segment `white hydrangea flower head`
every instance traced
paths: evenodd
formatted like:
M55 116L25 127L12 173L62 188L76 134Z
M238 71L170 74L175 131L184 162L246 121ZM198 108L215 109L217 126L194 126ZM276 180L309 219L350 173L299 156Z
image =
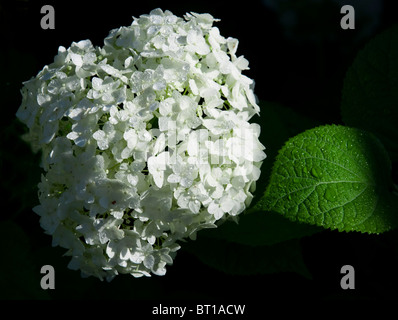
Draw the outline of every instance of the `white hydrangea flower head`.
M67 255L71 256L70 268L82 270L82 275L110 279L119 274L130 274L135 277L166 274L166 265L171 265L182 240L195 237L198 230L216 226L227 219L237 217L250 203L255 182L260 177L260 166L265 157L264 146L259 142L260 126L248 122L259 110L253 90L255 83L241 72L248 68L248 61L242 56L236 56L238 41L232 38L224 38L213 24L216 20L209 14L187 14L182 18L156 8L149 14L135 18L131 26L115 29L105 38L103 47L94 47L89 40L73 43L69 49L60 46L53 63L43 68L38 75L25 83L22 90L23 100L16 116L29 127L28 139L35 150L41 150L44 173L39 184L39 205L33 209L40 217L41 226L53 239L53 244L68 249Z

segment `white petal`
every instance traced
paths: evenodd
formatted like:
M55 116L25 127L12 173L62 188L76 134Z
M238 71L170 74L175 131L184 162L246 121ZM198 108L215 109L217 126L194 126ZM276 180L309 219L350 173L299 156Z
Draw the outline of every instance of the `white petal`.
M235 204L233 200L229 198L224 196L224 197L220 199L221 204L221 208L223 212L227 213L231 211Z
M154 156L155 155L164 150L166 146L165 138L165 134L163 133L161 133L159 137L157 139L155 143L153 154L154 152Z
M103 140L105 137L105 132L101 130L97 130L93 135L93 138L98 141Z
M71 140L74 140L78 138L79 136L80 135L76 132L73 131L69 133L66 137Z
M197 136L197 134L193 133L189 136L188 140L187 151L190 156L197 156L199 151L199 146Z
M83 65L83 61L82 56L74 53L70 53L72 61L76 66L81 67Z
M164 176L164 172L161 167L161 160L154 156L151 156L148 160L148 169L149 173L153 176L154 181L157 187L161 188L163 184Z
M179 183L181 179L181 177L175 174L170 174L168 178L167 179L168 182L171 183Z
M224 213L218 204L217 204L213 202L208 206L208 212L214 216L216 220L220 219L224 214Z
M126 260L130 259L131 255L131 253L129 249L125 247L123 247L120 251L119 257L121 258L119 259Z
M93 77L91 81L92 81L92 85L93 89L98 91L101 90L103 82L103 80L97 77Z
M198 87L197 86L195 80L191 79L189 81L189 85L191 90L194 95L198 95L199 93Z

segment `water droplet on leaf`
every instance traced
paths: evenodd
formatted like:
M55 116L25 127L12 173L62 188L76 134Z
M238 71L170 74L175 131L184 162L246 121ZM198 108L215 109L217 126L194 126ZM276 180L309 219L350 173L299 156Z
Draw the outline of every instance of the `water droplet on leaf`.
M319 178L321 176L321 172L319 168L315 167L314 166L311 170L311 174L316 178Z
M336 201L337 197L337 192L335 188L331 187L327 187L324 195L325 199L329 201Z

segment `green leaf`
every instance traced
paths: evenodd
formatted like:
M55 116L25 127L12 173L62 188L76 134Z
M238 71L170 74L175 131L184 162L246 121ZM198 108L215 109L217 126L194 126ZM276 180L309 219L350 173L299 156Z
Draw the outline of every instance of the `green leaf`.
M295 240L287 241L270 246L263 246L255 247L234 243L219 239L215 239L199 236L197 240L188 242L183 244L182 248L198 258L201 262L227 274L236 275L250 275L269 274L283 272L295 272L307 278L312 278L304 262L299 241Z
M372 132L381 140L389 153L392 160L397 162L398 158L398 55L398 27L397 26L383 32L370 41L358 54L348 71L344 83L342 97L342 116L345 124L351 126L367 130Z
M358 231L370 233L380 233L391 229L397 225L397 197L389 191L392 187L391 170L391 164L388 155L383 146L376 137L366 131L342 126L329 125L315 128L300 134L290 139L280 151L276 159L268 188L255 209L272 210L282 214L292 220L303 222L341 231Z

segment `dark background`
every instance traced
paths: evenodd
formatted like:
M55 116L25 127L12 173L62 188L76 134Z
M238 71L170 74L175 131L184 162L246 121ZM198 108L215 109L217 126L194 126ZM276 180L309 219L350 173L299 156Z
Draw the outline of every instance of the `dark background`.
M40 178L37 155L31 154L28 147L18 141L17 137L24 127L15 122L15 113L20 103L21 82L35 75L43 66L52 62L59 45L69 47L72 41L90 39L94 45L101 46L104 38L112 28L131 24L133 16L145 14L158 7L172 11L176 15L181 16L187 12L209 13L222 20L216 23L224 37L232 36L239 39L238 54L246 57L250 63L250 70L244 73L256 81L255 92L259 99L279 103L322 124L341 123L340 108L341 91L345 73L360 48L375 35L396 23L396 11L392 10L392 1L352 1L356 11L356 30L344 30L340 29L340 4L332 1L280 1L280 10L267 6L265 1L117 1L0 1L0 58L2 130L1 141L1 200L5 205L1 213L1 220L12 218L21 229L14 232L12 241L18 242L18 232L22 231L29 249L28 255L33 261L28 271L21 267L18 251L2 258L3 269L2 278L22 276L24 281L0 282L0 297L7 299L98 299L152 299L156 301L173 300L212 301L216 299L229 302L271 299L398 299L398 243L395 231L380 235L367 235L356 233L341 233L327 230L301 239L302 253L311 278L292 272L278 272L270 274L246 276L230 275L203 264L192 254L182 249L178 253L174 265L169 268L166 276L147 279L134 279L128 276L119 276L109 284L95 279L80 279L80 273L65 268L70 259L62 257L64 249L51 247L51 239L41 231L37 216L30 210L36 203L36 185ZM56 289L51 292L40 290L40 267L45 264L54 265L56 272ZM340 267L351 264L356 270L356 290L342 290L340 286ZM55 30L43 30L40 26L40 7L49 3L55 8ZM368 8L369 14L361 14L360 7ZM293 26L285 28L281 21Z

